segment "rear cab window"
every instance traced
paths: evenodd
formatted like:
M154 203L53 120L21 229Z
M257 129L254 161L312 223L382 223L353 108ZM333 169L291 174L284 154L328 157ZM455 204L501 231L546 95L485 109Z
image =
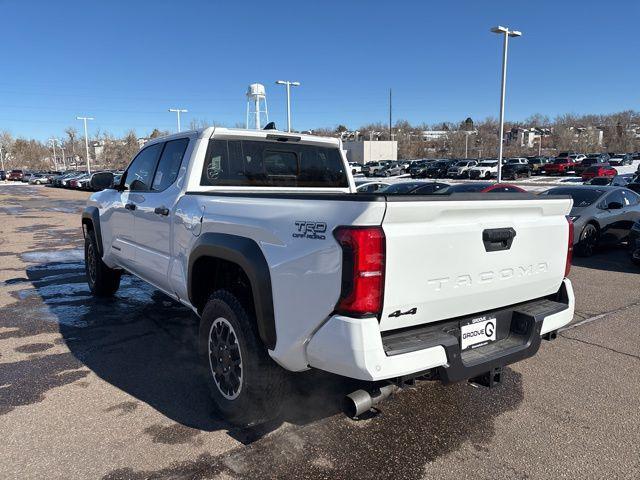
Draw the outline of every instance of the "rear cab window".
M208 146L200 182L200 186L243 186L256 187L260 186L281 187L349 188L348 178L339 149L328 147L305 144L294 144L264 141L211 139Z

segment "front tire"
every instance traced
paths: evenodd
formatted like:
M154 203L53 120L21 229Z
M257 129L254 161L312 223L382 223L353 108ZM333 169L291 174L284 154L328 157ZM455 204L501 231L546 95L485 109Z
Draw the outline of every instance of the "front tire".
M239 426L247 426L265 422L278 416L288 385L286 372L270 358L264 345L260 339L255 319L250 316L249 311L233 294L225 290L218 290L209 297L202 314L200 328L200 348L206 368L206 380L214 403L218 410L229 422Z
M85 271L89 287L92 293L97 296L104 297L113 296L118 289L120 284L121 272L110 268L104 263L100 257L94 230L89 230L85 238Z
M595 250L598 240L599 233L597 227L589 222L583 229L580 235L580 237L575 249L577 255L583 257L588 257L592 256Z

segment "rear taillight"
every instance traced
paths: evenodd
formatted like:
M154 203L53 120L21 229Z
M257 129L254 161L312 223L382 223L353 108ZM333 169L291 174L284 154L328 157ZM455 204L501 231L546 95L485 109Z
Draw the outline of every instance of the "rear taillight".
M566 263L564 277L568 277L571 267L573 250L574 236L574 226L573 222L569 216L566 217L568 224L568 243L567 248Z
M381 227L338 227L334 232L335 237L342 249L342 285L340 298L336 306L336 313L354 316L379 315L382 309L384 284L385 262L385 236Z

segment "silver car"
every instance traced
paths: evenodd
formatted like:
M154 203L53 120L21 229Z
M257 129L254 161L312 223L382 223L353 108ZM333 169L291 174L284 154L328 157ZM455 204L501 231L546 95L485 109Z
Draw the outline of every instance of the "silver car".
M577 186L556 187L542 193L548 195L570 195L573 199L573 207L570 216L574 224L574 252L580 256L591 256L598 245L616 245L627 240L632 225L640 219L640 195L624 187L608 186L583 185Z

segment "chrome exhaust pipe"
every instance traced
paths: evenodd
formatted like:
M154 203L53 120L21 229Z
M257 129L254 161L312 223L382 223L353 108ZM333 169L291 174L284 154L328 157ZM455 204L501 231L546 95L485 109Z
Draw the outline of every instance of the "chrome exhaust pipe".
M345 397L343 403L343 409L346 415L352 418L356 418L367 412L376 405L394 393L399 388L393 384L388 384L381 387L374 389L370 392L360 389L353 392Z

